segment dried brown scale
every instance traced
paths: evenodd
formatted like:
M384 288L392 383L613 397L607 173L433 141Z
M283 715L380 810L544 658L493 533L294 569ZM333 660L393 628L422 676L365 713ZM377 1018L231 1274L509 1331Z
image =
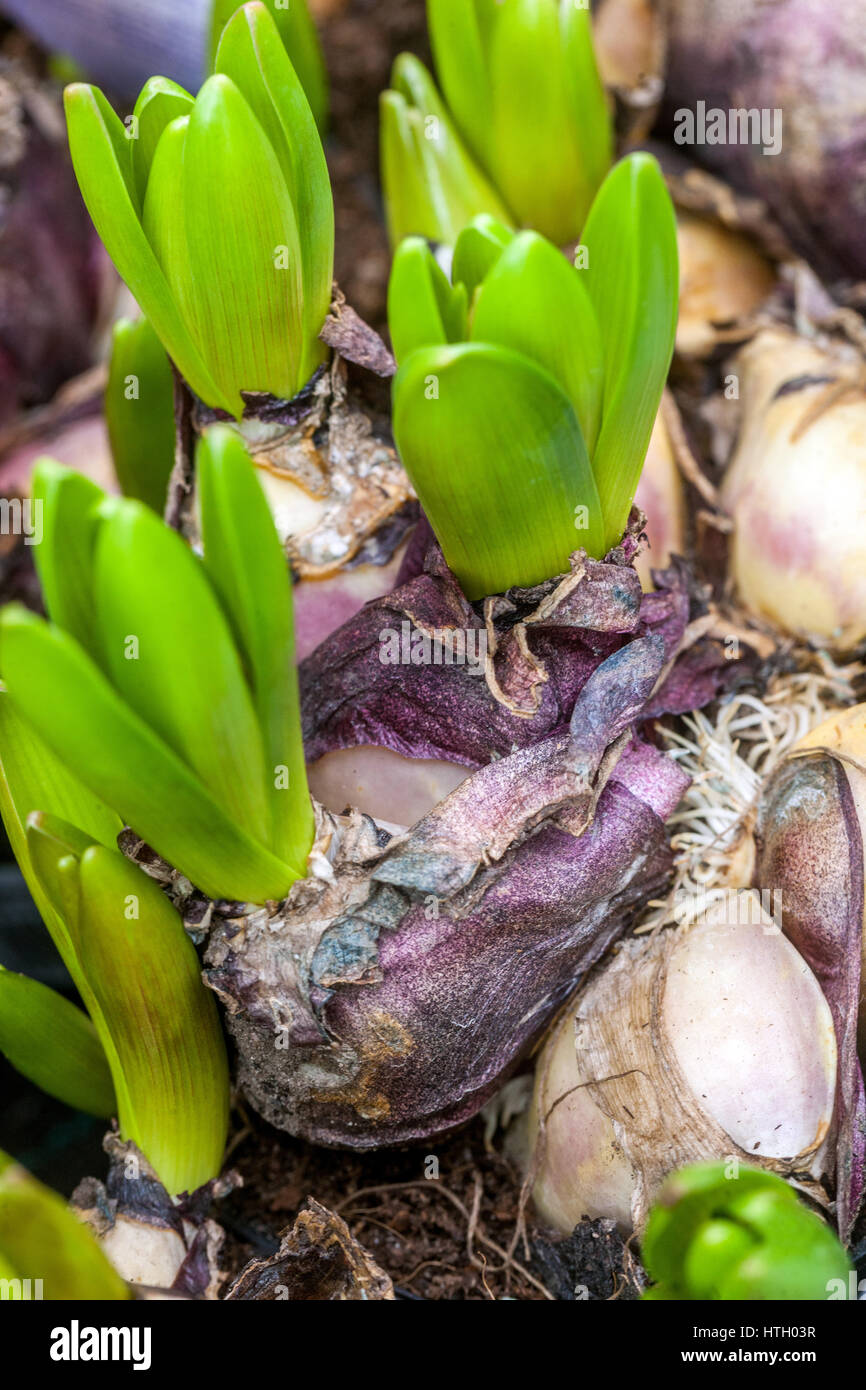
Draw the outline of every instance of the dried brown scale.
M837 1187L840 1230L849 1233L862 1201L866 1150L866 1102L857 1045L864 904L864 867L861 829L843 762L830 754L816 752L787 758L769 781L761 797L756 828L755 883L781 894L784 931L815 973L832 1009L839 1053L836 1116Z
M309 763L316 764L331 754L369 744L413 760L434 759L471 768L530 745L563 727L586 680L604 658L640 635L660 634L670 670L646 715L699 708L735 680L746 659L732 660L717 642L699 637L691 622L706 614L706 593L693 584L684 563L675 560L666 571L653 571L656 590L644 595L632 562L644 518L635 510L623 545L599 563L575 551L567 573L528 590L514 589L481 605L469 605L435 543L408 552L397 589L367 605L336 631L329 634L299 667L304 737ZM428 641L430 657L383 661L383 633ZM467 663L449 661L451 643L475 641L480 634L490 640L483 656L483 682ZM356 799L348 785L334 810Z
M394 448L387 409L375 384L393 374L396 364L382 341L348 306L338 290L321 336L332 349L332 355L291 402L245 392L246 410L238 428L260 473L293 574L299 579L323 580L354 563L385 564L393 555L418 517L414 494ZM166 519L196 544L198 540L193 455L196 440L206 426L224 415L204 407L179 381L176 396L176 460L169 486ZM293 517L299 506L301 510L297 526Z
M226 1300L259 1301L394 1301L393 1282L353 1236L342 1219L310 1197L291 1229L284 1234L278 1251L273 1256L252 1260L233 1282L225 1296Z

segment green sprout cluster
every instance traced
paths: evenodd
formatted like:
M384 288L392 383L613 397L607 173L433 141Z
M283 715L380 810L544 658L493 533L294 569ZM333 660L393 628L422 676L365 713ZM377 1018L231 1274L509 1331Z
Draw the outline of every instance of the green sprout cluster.
M333 269L333 204L325 157L312 111L269 11L260 3L240 8L222 31L212 75L195 98L167 78L153 77L142 90L129 125L123 125L100 90L82 83L67 87L66 104L70 149L82 195L103 243L182 376L204 403L240 418L244 408L241 392L266 392L281 398L293 398L323 360L327 351L318 336L330 304Z
M724 1163L705 1163L686 1168L667 1179L650 1214L642 1242L642 1259L654 1284L643 1297L650 1300L818 1301L828 1299L839 1280L846 1289L851 1265L841 1244L827 1225L800 1202L792 1188L780 1178L764 1170L739 1167L734 1175Z
M450 283L424 240L409 237L396 252L389 291L389 324L400 369L394 385L394 431L401 457L449 563L470 599L541 581L567 569L569 555L580 547L595 559L620 542L628 518L673 353L678 301L678 268L674 212L660 172L651 155L631 155L613 167L592 204L574 266L537 232L513 233L487 215L475 219L456 241Z
M22 976L0 969L0 1048L23 1073L68 1104L117 1122L175 1196L219 1173L228 1121L228 1064L214 996L202 983L199 958L168 893L116 847L125 826L207 898L260 905L280 901L306 872L316 826L306 780L295 667L291 578L263 490L235 425L215 424L200 437L195 458L199 554L161 519L175 452L174 389L178 376L208 408L240 421L250 392L291 400L326 359L320 333L332 299L335 213L320 132L326 125L327 79L308 7L212 0L212 72L196 96L161 76L150 79L125 122L96 87L75 83L65 93L70 149L80 188L98 233L144 316L115 326L105 413L123 499L108 496L86 478L47 459L36 465L32 491L44 524L35 556L48 619L11 604L0 615L0 807L14 854L84 1007ZM560 575L577 549L599 559L622 540L672 355L679 285L674 215L657 163L641 153L614 165L611 120L594 58L588 9L570 0L427 0L438 85L418 59L402 54L382 103L382 168L389 233L397 249L389 291L389 323L399 366L393 397L393 430L403 462L450 565L471 601ZM823 1273L841 1263L820 1222L752 1180L708 1206L708 1186L691 1179L652 1214L644 1251L663 1297L760 1282L766 1262L783 1288L785 1221ZM0 1276L23 1277L43 1258L44 1231L79 1261L78 1296L123 1297L126 1291L64 1207L0 1155ZM427 242L454 248L448 275ZM15 1210L27 1240L6 1239ZM573 262L559 249L580 239Z
M413 55L403 54L395 62L391 86L381 102L381 161L388 225L393 246L410 234L453 245L465 224L483 213L516 227L531 227L561 246L578 238L589 206L612 160L612 129L605 95L595 62L589 8L569 0L427 0L429 33L443 98L426 67Z
M197 449L203 555L201 559L147 507L133 500L108 498L84 477L47 460L37 466L33 493L44 509L43 538L36 556L50 623L13 604L0 616L0 664L11 699L60 761L162 856L210 897L259 902L283 897L294 880L303 875L313 835L313 814L306 786L293 646L291 583L278 537L252 463L234 430L215 425Z

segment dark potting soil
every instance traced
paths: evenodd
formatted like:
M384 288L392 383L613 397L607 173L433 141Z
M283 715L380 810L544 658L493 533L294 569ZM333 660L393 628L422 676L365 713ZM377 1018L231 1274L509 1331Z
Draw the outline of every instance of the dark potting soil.
M585 1222L567 1239L534 1227L531 1206L525 1211L528 1248L516 1234L520 1212L521 1176L499 1150L499 1137L487 1145L481 1117L451 1138L408 1149L359 1154L316 1148L278 1133L253 1116L239 1134L229 1163L245 1184L219 1203L214 1215L227 1231L220 1266L232 1280L250 1259L264 1259L276 1251L281 1233L292 1226L300 1209L310 1196L342 1217L352 1234L392 1280L398 1300L629 1300L638 1296L643 1275L635 1258L607 1222Z

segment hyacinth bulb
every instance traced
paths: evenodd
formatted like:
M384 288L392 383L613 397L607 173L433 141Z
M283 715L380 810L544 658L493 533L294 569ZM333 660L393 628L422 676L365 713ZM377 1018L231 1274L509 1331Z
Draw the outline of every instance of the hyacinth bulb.
M836 1182L840 1212L840 1229L849 1230L863 1198L866 1119L862 1066L866 1056L866 1026L861 1005L864 952L864 841L866 826L866 708L863 704L834 714L799 741L779 765L763 789L757 809L755 880L773 885L783 905L782 921L785 933L809 963L820 982L832 1009L839 1051L836 1125L838 1132Z
M737 357L733 370L739 381L741 416L739 437L723 483L722 499L734 521L729 570L741 602L789 632L842 651L851 650L866 634L866 540L862 523L866 508L866 399L856 366L813 342L777 328L761 331Z
M823 1149L833 1120L838 1054L830 1008L812 971L751 893L727 894L694 925L663 934L650 943L632 940L593 979L561 1019L538 1063L530 1124L534 1202L541 1218L567 1233L585 1216L612 1218L625 1231L640 1229L664 1179L673 1168L704 1158L730 1156L741 1162L765 1161L771 1170L824 1172L828 1161Z
M483 765L406 832L388 835L360 813L331 817L320 810L310 878L293 886L285 904L221 920L208 943L206 980L227 1005L227 1021L237 1043L243 1092L270 1123L315 1142L368 1149L438 1135L476 1114L591 963L622 928L626 912L664 879L671 864L664 821L678 801L686 781L673 761L628 735L652 691L665 659L662 639L651 635L632 641L596 667L581 691L566 729Z

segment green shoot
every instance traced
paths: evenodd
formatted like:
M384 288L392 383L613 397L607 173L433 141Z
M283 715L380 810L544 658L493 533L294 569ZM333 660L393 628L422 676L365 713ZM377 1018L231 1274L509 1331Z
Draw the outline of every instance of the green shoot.
M625 530L673 352L678 296L677 250L673 210L657 163L648 155L631 155L611 170L594 201L574 266L537 232L512 233L488 216L475 219L456 240L450 284L424 240L409 237L396 253L389 290L389 321L400 369L394 383L394 430L401 456L448 561L470 599L542 581L566 570L570 554L581 548L597 559L619 543Z
M310 106L272 18L262 3L251 3L240 8L222 31L213 73L195 99L164 79L153 79L145 87L129 125L122 124L99 89L80 83L66 89L66 109L72 159L85 202L112 260L143 309L168 354L193 391L207 404L240 418L244 407L241 392L268 392L283 399L294 396L327 355L318 335L329 307L333 272L333 206L324 153Z
M313 836L313 814L306 784L293 653L291 583L270 513L244 446L228 426L210 429L197 451L205 556L197 558L178 535L139 502L106 498L78 475L46 460L37 467L34 490L44 507L43 539L36 556L51 623L13 604L0 615L0 664L14 705L70 773L208 896L258 902L280 899L304 872Z

